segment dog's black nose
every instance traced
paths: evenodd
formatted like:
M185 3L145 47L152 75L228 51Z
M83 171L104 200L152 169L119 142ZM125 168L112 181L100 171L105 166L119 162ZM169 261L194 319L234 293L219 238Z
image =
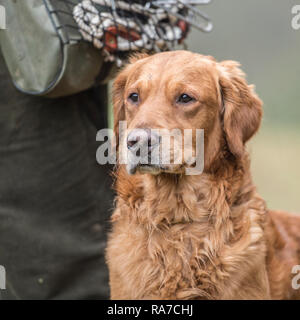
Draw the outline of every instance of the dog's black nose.
M147 146L150 153L151 149L159 144L160 140L158 133L153 130L146 128L148 129L135 129L130 132L127 138L127 147L129 150L133 150L138 148Z

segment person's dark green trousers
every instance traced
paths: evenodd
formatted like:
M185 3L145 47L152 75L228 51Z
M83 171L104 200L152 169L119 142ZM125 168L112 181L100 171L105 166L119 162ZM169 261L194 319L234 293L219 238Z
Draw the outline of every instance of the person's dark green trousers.
M94 299L109 298L107 271L104 258L107 224L112 206L112 195L109 168L96 164L96 129L87 116L86 110L96 110L103 107L102 127L106 127L106 92L99 87L74 96L57 99L50 99L22 94L14 88L0 53L0 265L5 267L7 275L7 290L0 290L1 299Z

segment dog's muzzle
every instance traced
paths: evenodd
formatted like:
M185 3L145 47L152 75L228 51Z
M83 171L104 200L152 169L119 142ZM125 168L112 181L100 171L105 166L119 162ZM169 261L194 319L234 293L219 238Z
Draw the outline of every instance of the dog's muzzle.
M160 172L159 165L159 158L160 135L153 130L146 128L144 129L135 129L130 132L127 137L127 147L128 151L127 158L127 170L129 174L135 174L137 170L141 172L146 172L154 174Z

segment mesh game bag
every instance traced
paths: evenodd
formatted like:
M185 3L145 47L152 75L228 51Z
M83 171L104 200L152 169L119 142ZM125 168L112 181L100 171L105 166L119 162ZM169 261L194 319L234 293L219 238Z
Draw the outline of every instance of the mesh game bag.
M72 9L74 18L84 39L93 43L98 49L102 49L107 59L111 61L116 60L120 65L128 53L132 51L138 51L159 52L173 49L175 45L182 43L186 36L189 30L189 25L194 26L203 31L207 32L211 30L212 26L209 19L201 12L191 5L208 3L209 1L166 0L154 1L147 1L135 0L129 1L119 0L84 0ZM201 23L198 18L202 18Z
M211 0L159 0L153 1L131 0L127 1L119 0L0 0L0 4L5 7L7 14L7 29L0 32L0 39L1 49L15 86L23 92L36 95L46 95L50 97L57 97L73 94L87 89L96 84L105 84L112 78L118 66L122 65L130 53L134 51L159 52L173 49L177 44L182 44L191 26L206 32L211 30L212 26L210 20L193 5L200 4L207 4Z

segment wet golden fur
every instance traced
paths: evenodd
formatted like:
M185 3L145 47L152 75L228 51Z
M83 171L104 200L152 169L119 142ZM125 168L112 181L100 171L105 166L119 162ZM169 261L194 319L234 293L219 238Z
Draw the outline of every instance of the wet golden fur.
M159 175L143 174L128 175L124 167L119 166L116 176L116 208L112 218L112 231L109 237L107 252L112 299L289 299L299 297L299 291L293 290L291 284L293 266L300 263L300 218L288 213L269 211L257 192L251 178L249 157L243 146L259 128L262 115L262 106L252 87L247 84L236 62L228 61L218 63L213 58L182 51L155 55L150 57L144 56L133 59L117 78L114 85L114 105L115 131L120 120L127 120L130 128L140 127L161 128L205 128L205 166L202 175L190 176L181 173L174 167L174 174L163 172ZM179 90L190 90L196 97L196 102L184 111L170 102ZM136 108L127 104L126 99L133 83L141 93L143 103Z

